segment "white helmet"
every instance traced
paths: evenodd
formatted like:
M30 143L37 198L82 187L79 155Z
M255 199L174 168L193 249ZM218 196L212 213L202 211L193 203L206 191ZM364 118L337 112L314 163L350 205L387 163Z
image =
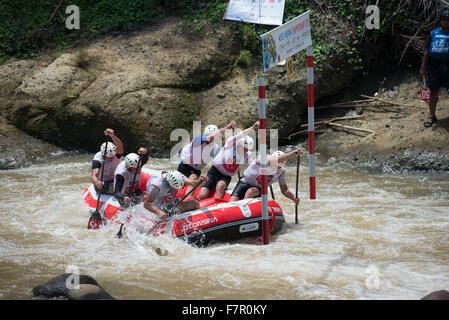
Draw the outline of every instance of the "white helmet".
M185 177L183 174L178 171L170 171L164 173L163 176L171 187L175 189L181 189L185 184L185 180L184 182Z
M110 142L107 143L106 157L112 157L116 155L116 147L114 143ZM101 146L100 150L102 155L106 154L105 153L106 143L105 141Z
M238 141L238 143L248 150L252 150L254 146L254 140L249 136L245 136L244 138Z
M276 151L270 156L278 158L279 157L285 154L283 151Z
M283 155L286 154L282 151L274 151L276 152L272 153L271 157L278 158ZM285 161L285 160L279 163L277 164L279 165Z
M139 161L140 157L138 154L134 153L129 153L125 158L125 162L127 167L130 167L137 168Z
M215 132L219 130L217 126L215 125L207 125L204 130L203 134L204 136L208 136Z

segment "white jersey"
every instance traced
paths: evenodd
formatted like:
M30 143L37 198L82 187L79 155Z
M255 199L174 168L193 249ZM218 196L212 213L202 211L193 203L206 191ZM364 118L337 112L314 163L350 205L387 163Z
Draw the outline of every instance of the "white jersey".
M206 143L206 136L199 135L194 137L190 143L183 147L180 157L183 164L186 164L198 170L202 169L218 154L219 148L216 143Z
M153 205L160 209L162 205L176 200L176 196L177 190L171 187L167 182L162 176L162 173L151 176L147 182L146 189L148 194L153 196L156 198L153 202Z
M134 173L127 169L125 161L121 161L120 163L115 170L114 175L114 177L118 175L122 176L124 178L124 182L122 188L120 192L125 195L134 191L135 187L136 186L140 186L141 182L141 174L142 173L138 172L135 179L134 186L131 185L134 178ZM114 181L114 189L115 191L116 180L115 178Z
M103 181L112 181L114 178L114 172L116 168L120 162L120 159L116 156L114 156L112 161L111 162L103 160L103 155L100 150L99 152L98 152L94 155L93 162L98 162L103 166L104 164ZM101 172L101 166L100 168L100 174Z
M221 149L213 161L213 165L218 171L224 175L229 176L233 176L240 167L241 164L248 163L250 162L252 157L250 153L248 152L242 155L237 152L237 142L246 136L243 131L238 134L227 139L225 145Z
M249 185L254 186L261 187L262 179L261 171L261 167L260 156L258 159L253 161L244 172L241 180ZM277 169L276 171L271 168L273 167L267 167L267 178L268 186L277 181L279 181L279 185L286 185L285 174L285 169L282 167Z

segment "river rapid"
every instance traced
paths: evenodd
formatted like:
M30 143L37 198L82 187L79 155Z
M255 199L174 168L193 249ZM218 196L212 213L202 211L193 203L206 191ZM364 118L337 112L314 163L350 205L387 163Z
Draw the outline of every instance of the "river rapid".
M419 299L432 291L449 288L449 174L440 172L382 173L368 167L360 168L318 157L316 170L317 188L317 200L309 200L308 159L302 156L299 176L300 186L299 224L295 224L294 203L281 195L278 183L274 185L275 195L283 209L287 223L279 233L270 237L270 245L263 246L255 239L217 244L203 248L192 247L181 240L164 236L157 238L148 237L129 231L123 239L115 238L119 226L111 224L99 230L87 230L87 224L90 214L81 197L84 190L89 184L92 154L65 153L48 162L19 169L0 171L0 299L32 299L31 289L66 271L68 266L76 266L80 273L94 277L104 289L117 299L358 299ZM148 167L156 169L175 169L176 165L165 159L149 159ZM296 165L292 164L287 169L286 176L291 192L295 192ZM169 251L167 256L157 255L154 248L161 248ZM235 176L230 184L233 188L237 181Z

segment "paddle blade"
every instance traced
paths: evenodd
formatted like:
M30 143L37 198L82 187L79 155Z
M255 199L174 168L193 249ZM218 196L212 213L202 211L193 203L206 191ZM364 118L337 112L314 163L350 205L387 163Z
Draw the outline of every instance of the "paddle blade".
M101 215L100 215L98 211L95 211L91 216L89 220L87 228L90 229L98 229L101 227L102 223Z
M121 237L122 239L123 234L122 233L123 223L122 223L118 232L116 235L116 237L120 239Z

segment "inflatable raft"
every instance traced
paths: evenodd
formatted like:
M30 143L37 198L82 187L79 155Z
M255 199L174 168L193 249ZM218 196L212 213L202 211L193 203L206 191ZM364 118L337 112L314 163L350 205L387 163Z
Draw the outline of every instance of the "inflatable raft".
M157 216L153 214L138 216L133 224L140 224L139 231L156 236L166 234L183 239L189 243L193 243L197 245L204 245L216 242L235 240L250 237L256 237L262 234L262 207L260 198L246 199L229 203L230 193L228 189L223 199L218 199L213 196L200 201L200 209L171 216L163 222L159 222ZM101 195L99 207L100 214L105 221L120 223L117 217L122 210L118 201L111 195ZM276 201L272 200L268 202L269 228L271 234L277 233L282 227L285 221L281 207ZM83 198L89 207L95 209L98 197L92 184L83 192ZM141 189L146 192L146 184L151 175L161 173L159 171L143 168ZM184 188L178 191L177 197L182 198L187 190ZM195 189L192 197L199 193L199 189Z

